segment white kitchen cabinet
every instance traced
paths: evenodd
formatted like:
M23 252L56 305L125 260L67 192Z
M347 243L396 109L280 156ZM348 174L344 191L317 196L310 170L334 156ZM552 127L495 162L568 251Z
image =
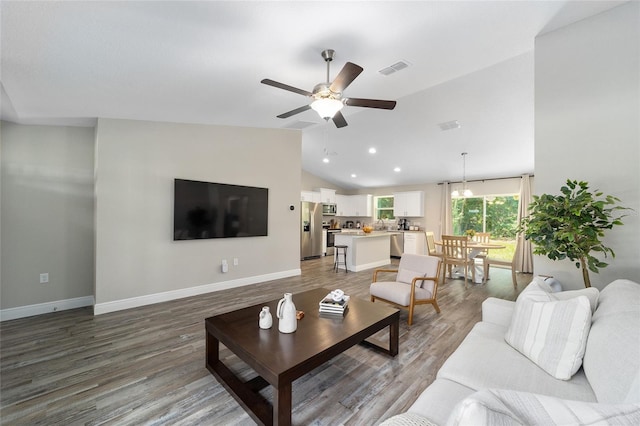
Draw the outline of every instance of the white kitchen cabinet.
M341 216L343 217L351 215L349 214L352 210L350 197L345 195L336 194L335 199L336 197L336 216Z
M404 232L404 253L426 255L426 235L421 232Z
M301 201L313 202L313 192L311 191L301 191Z
M394 216L399 217L424 217L424 191L411 191L409 192L402 192L394 193Z
M372 210L372 195L356 195L350 196L353 212L353 216L367 217L371 217L373 215Z
M373 215L372 210L372 202L373 196L368 194L364 195L344 195L336 194L336 199L337 211L336 215L344 217L370 217Z
M318 202L329 204L336 204L336 191L332 189L320 188L319 188L315 190L319 193L320 199Z

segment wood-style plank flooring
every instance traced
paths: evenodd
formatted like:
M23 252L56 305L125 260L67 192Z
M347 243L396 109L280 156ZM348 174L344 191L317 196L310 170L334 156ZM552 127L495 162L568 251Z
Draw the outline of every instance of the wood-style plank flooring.
M298 292L317 287L340 288L353 297L367 299L372 271L333 273L331 257L301 261L302 275L94 317L91 308L76 309L0 323L0 424L8 425L253 425L253 421L205 368L205 343L204 318L281 297L284 292ZM531 275L519 275L518 291L512 288L510 271L493 268L487 285L471 286L465 290L462 280L448 280L439 290L438 299L442 312L438 315L431 305L417 306L412 327L407 326L407 311L401 311L400 336L400 354L393 359L362 346L354 347L294 382L292 420L295 425L372 425L406 410L433 380L438 369L481 316L481 301L490 296L513 300L530 280ZM223 347L220 357L245 379L251 378L255 373ZM271 388L262 391L267 398L271 398ZM385 331L376 336L383 340Z

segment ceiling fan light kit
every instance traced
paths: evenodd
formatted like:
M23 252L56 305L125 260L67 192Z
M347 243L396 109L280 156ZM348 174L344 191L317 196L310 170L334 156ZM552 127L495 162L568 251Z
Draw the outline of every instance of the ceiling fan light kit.
M346 63L333 82L330 82L330 64L334 57L335 51L331 49L323 50L321 54L327 65L326 82L317 84L311 92L268 79L263 79L261 83L309 97L313 99L311 103L279 115L278 118L286 118L313 108L324 120L332 119L338 128L347 126L347 122L340 111L345 105L350 106L394 110L396 101L342 97L343 92L363 70L363 68L350 62Z
M311 104L311 108L319 114L321 118L327 120L333 118L337 112L341 110L344 106L342 102L336 99L328 97L314 100Z

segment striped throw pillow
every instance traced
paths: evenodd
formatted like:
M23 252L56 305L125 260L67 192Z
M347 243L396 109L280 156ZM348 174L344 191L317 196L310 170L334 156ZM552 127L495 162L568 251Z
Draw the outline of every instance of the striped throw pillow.
M542 289L536 288L532 283L527 291L523 291L517 299L510 325L504 340L511 346L527 357L545 371L557 379L568 380L575 374L582 364L587 338L591 324L591 308L588 298L583 295L566 300L556 300L548 293Z
M517 391L497 389L484 389L473 394L457 404L447 422L447 426L514 425L640 425L640 404L608 404L566 400L549 396Z

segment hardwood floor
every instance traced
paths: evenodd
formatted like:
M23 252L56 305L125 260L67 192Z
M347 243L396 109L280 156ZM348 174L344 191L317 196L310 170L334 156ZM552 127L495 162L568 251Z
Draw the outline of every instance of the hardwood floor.
M89 307L0 323L0 424L95 425L107 424L134 425L252 425L253 421L205 368L205 347L204 318L281 297L284 292L298 292L317 287L340 288L352 296L368 300L372 271L333 273L331 257L300 262L303 275L94 317ZM510 271L493 268L488 284L465 289L462 280L449 280L439 289L438 300L442 313L438 315L430 305L417 306L412 327L407 326L407 311L401 311L400 336L400 355L392 358L361 346L355 346L293 383L293 422L298 425L375 424L407 409L433 380L438 369L481 316L481 301L490 296L513 300L530 280L532 275L518 275L518 291L512 288ZM221 349L221 358L245 379L253 377L253 371L227 350ZM264 396L271 399L271 388L266 388ZM376 336L385 339L384 330Z

